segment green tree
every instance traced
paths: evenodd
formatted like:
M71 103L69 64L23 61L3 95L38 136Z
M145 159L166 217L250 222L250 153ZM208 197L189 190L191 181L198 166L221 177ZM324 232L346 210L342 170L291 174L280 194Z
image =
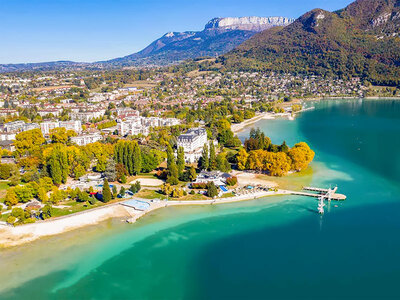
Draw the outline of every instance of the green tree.
M112 190L112 198L115 199L117 197L118 193L118 191L116 185L113 185Z
M139 145L136 143L135 143L133 151L133 174L137 175L138 174L141 172L142 166L142 162L141 151Z
M169 170L167 177L167 178L166 182L172 184L170 185L175 185L179 183L178 174L178 169L176 165L177 164L171 164Z
M179 147L177 153L177 160L178 176L181 177L185 168L185 164L184 149L183 147Z
M49 158L48 163L48 167L49 173L52 179L54 184L59 185L62 183L66 183L67 178L69 173L69 168L67 155L66 151L66 147L59 144L57 144L53 149Z
M214 183L215 182L209 182L207 185L207 196L213 198L217 196L218 194L218 190Z
M190 181L194 181L197 177L196 169L192 166L191 166L189 170L189 177Z
M124 186L122 186L119 193L120 196L124 196L126 192L126 190Z
M39 187L38 192L38 198L42 203L46 203L48 200L47 192L46 191L44 187Z
M15 192L15 188L10 188L9 190L8 188L7 195L6 193L4 204L5 204L10 207L15 205L18 204L18 200L17 195Z
M210 143L209 150L210 148L209 165L208 170L215 170L217 168L216 155L215 147L213 142L211 140Z
M111 158L107 160L105 171L105 177L111 182L115 181L117 178L116 164L114 160L114 159Z
M47 219L51 217L53 214L53 209L51 205L50 204L46 204L42 209L42 217L43 219Z
M111 191L107 178L104 180L102 192L103 194L103 202L107 203L107 202L111 201L112 197Z
M74 178L77 179L78 179L86 174L86 170L85 169L82 165L78 164L74 169Z
M217 156L216 161L217 169L223 172L227 172L231 171L231 166L226 157L226 153L219 153Z
M207 170L209 167L209 153L207 144L204 144L202 152L202 155L199 161L199 168L203 170Z

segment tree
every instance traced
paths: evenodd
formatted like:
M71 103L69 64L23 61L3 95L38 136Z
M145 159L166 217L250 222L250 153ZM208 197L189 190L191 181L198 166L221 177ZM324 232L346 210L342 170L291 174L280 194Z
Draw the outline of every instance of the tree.
M70 135L69 137L70 132L68 135L66 128L62 127L58 127L51 130L50 131L50 138L53 144L54 143L58 143L67 144L67 143L69 140Z
M69 172L69 168L67 155L65 145L57 144L52 150L47 164L49 173L52 179L54 184L59 185L66 182Z
M126 183L126 176L129 174L124 165L120 163L119 163L115 165L116 175L116 179L122 183ZM123 179L124 177L124 181Z
M10 188L9 190L8 188L7 195L6 193L4 204L5 204L10 207L15 205L18 204L18 200L17 196L15 192L15 188Z
M111 158L107 160L105 171L105 177L111 182L115 181L117 178L116 164L114 160L114 159Z
M224 152L222 152L218 154L216 160L216 168L221 171L223 172L227 172L231 171L231 166L226 157L226 153Z
M199 161L199 165L200 169L205 170L207 170L209 167L209 153L207 144L204 144L203 148L202 155Z
M290 148L286 145L286 141L283 141L283 142L279 149L280 151L281 152L288 153L289 149Z
M315 155L315 152L311 150L309 146L304 142L302 142L297 144L292 148L288 151L288 156L290 157L291 161L291 169L293 170L300 171L306 169L311 161L312 161Z
M112 197L112 196L109 184L107 178L104 180L102 192L103 194L103 202L107 203L107 202L111 201Z
M192 165L189 170L189 177L190 181L192 181L196 180L197 176L196 170Z
M163 194L167 195L168 196L172 193L173 189L170 184L166 183L165 182L162 186L161 190Z
M178 176L181 177L185 168L185 164L184 149L183 147L178 147L177 156L177 160Z
M248 154L244 148L241 148L238 153L237 156L237 165L239 170L245 170L246 168L247 160L249 155Z
M112 198L115 199L117 197L118 193L118 191L116 185L113 185L112 190Z
M133 151L133 174L137 175L138 174L141 172L142 166L142 162L141 151L139 145L136 143L135 143Z
M209 182L207 185L207 196L213 198L217 196L218 194L218 190L214 183L215 182Z
M42 203L46 203L48 200L48 198L46 190L44 187L39 187L38 192L38 198Z
M46 192L52 191L51 190L53 186L53 182L51 178L49 177L43 177L39 179L39 186L44 188Z
M32 199L33 198L32 191L29 187L25 186L16 186L14 189L16 196L17 194L18 202L25 203Z
M211 141L210 140L210 144L209 148L210 150L209 163L208 170L215 170L217 168L216 155L215 147L213 142Z
M77 196L77 202L83 202L81 203L89 201L90 196L88 194L86 191L79 191L78 195Z
M53 214L53 209L51 205L50 204L46 204L42 209L42 217L43 219L47 219L51 217Z
M81 165L80 164L78 165L74 168L74 178L77 179L78 179L86 174L86 172L85 168Z
M140 181L136 181L135 186L136 186L136 190L138 193L141 189L141 186Z
M168 143L167 148L167 169L171 169L170 168L171 165L175 165L176 164L175 159L175 157L171 146Z
M177 164L171 164L169 170L167 177L167 178L166 182L172 184L170 185L175 185L179 183L178 174L178 169L176 165Z
M119 195L123 197L125 195L126 191L125 187L123 185L120 190Z
M14 143L16 150L19 155L32 154L39 151L40 150L40 146L45 142L45 140L40 129L37 128L19 133L16 135L16 139Z

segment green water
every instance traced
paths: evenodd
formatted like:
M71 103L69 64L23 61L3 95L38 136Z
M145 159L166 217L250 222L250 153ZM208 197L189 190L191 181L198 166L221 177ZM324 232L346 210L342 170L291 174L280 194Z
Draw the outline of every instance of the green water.
M312 166L312 177L305 175L306 180L317 186L339 185L339 191L349 196L346 202L331 204L323 218L315 213L316 203L314 199L298 197L277 197L239 203L216 206L169 208L152 213L133 225L128 225L115 220L90 228L43 240L14 249L0 251L0 299L255 299L335 299L339 298L362 299L400 298L400 292L397 286L400 279L400 186L400 102L388 100L382 101L323 101L315 103L316 109L304 113L294 121L281 119L261 121L257 123L276 144L286 140L289 145L304 139L318 152Z

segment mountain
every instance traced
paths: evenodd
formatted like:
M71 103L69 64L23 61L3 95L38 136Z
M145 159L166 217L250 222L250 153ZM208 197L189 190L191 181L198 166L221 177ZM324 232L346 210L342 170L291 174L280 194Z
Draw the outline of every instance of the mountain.
M95 67L88 63L81 63L70 61L56 61L52 62L33 63L11 64L0 64L0 72L7 72L30 71L42 71L63 70L72 70L87 69L93 67Z
M206 24L204 30L200 31L174 32L170 32L166 34L152 43L140 52L123 57L107 61L101 63L123 66L132 65L136 66L161 65L166 65L179 62L186 59L209 56L216 56L228 52L258 32L272 27L289 25L294 20L284 17L243 17L239 18L214 18Z
M376 84L400 85L400 0L357 0L342 10L331 12L320 9L315 9L305 14L286 27L276 27L256 34L232 51L224 55L220 59L226 69L247 70L257 70L325 75L354 76L359 76Z

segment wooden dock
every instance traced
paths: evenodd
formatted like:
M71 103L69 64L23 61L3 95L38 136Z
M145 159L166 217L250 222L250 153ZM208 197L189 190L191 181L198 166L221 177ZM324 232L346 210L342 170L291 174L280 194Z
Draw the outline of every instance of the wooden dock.
M314 187L303 187L303 191L304 190L308 192L298 191L286 191L289 193L293 195L297 195L302 196L318 198L319 203L318 204L318 211L320 214L324 214L324 205L325 207L324 201L328 201L329 202L332 200L338 201L342 201L346 200L346 196L345 195L336 193L338 187L326 189Z

